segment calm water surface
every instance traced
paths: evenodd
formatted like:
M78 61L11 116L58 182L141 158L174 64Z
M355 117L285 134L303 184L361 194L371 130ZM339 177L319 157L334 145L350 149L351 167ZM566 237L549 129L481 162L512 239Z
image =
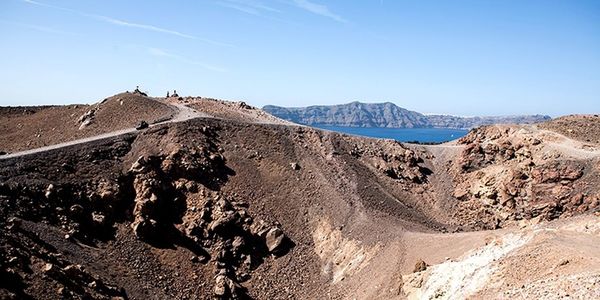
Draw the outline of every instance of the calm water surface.
M432 142L437 143L444 142L460 138L466 134L469 130L455 129L423 128L406 129L404 128L373 128L351 127L325 126L313 126L318 128L345 133L355 135L379 138L384 138L397 140L403 142L410 142L414 141L431 143Z

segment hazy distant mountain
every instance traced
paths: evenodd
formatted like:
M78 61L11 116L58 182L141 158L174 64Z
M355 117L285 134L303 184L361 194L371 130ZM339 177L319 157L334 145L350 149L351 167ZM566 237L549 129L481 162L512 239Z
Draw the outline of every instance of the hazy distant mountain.
M426 115L399 107L392 103L367 103L353 102L348 104L325 106L316 106L288 108L268 105L262 108L267 112L276 116L299 124L329 126L366 127L411 128L471 128L483 125L504 123L525 124L541 122L551 119L548 115L539 115L498 116L486 117L463 117L447 115Z

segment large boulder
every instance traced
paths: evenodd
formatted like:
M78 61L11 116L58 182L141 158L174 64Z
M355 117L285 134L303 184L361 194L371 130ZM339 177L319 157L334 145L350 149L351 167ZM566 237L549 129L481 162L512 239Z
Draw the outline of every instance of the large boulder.
M419 259L415 264L413 271L413 273L425 271L429 265L421 259Z
M286 236L285 235L281 229L277 227L272 227L267 233L265 237L265 241L269 252L273 253L277 252L281 249L283 244L284 244Z

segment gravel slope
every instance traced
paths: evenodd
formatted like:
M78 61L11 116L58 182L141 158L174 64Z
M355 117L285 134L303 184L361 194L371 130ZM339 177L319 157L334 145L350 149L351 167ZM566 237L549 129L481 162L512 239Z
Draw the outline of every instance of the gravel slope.
M129 93L122 93L105 99L98 103L91 105L50 106L41 109L24 107L0 107L0 151L9 152L15 152L52 145L134 127L143 120L149 123L153 123L171 118L175 111L170 106L147 97L141 95ZM88 113L89 118L81 118ZM81 125L88 120L86 125Z

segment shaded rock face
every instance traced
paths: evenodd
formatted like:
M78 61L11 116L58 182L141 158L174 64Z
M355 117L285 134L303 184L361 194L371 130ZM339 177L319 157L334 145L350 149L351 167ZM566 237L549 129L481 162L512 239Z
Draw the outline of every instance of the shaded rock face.
M365 146L367 145L354 144L349 153L354 157L362 159L382 173L393 179L408 183L414 183L418 184L427 182L427 176L432 172L420 164L424 162L422 158L413 150L406 148L399 142L390 140L386 140L381 147Z
M120 157L130 150L128 143L120 143L101 151L87 152L68 164L68 168L58 165L48 165L46 159L30 162L34 168L50 176L34 176L28 180L12 178L3 168L0 181L0 221L9 230L0 230L0 270L2 278L8 278L1 283L0 298L26 299L33 296L37 298L94 299L104 299L108 298L123 299L127 296L124 290L107 279L97 275L57 252L56 248L43 240L49 234L57 235L55 242L69 244L82 243L92 246L115 238L115 223L127 222L131 196L127 188L127 176L117 173L112 176L104 176L116 169L102 163L105 157ZM106 168L91 173L83 165L97 164ZM44 232L45 236L33 230L53 226L59 233ZM58 180L51 175L56 173L81 180ZM43 297L38 294L29 294L35 289L46 291ZM13 167L12 171L18 173L23 172ZM46 167L57 173L49 172Z
M133 185L136 196L134 201L132 229L138 238L153 244L173 243L183 245L193 251L197 261L205 263L212 262L214 266L214 297L225 299L237 299L246 297L246 289L239 284L249 279L251 272L272 254L283 254L292 246L281 229L254 219L247 210L248 204L242 201L237 201L217 191L220 184L227 180L226 176L231 173L226 166L226 160L220 152L218 146L213 143L215 136L210 128L202 128L208 138L203 145L166 145L164 149L171 149L168 154L148 157L140 156L129 169L129 173L133 178ZM185 199L186 195L194 194L202 199L203 205L199 207L188 208ZM169 241L164 238L174 236L175 240ZM274 238L272 232L278 233Z
M186 208L184 191L177 189L175 185L177 180L183 179L195 182L202 182L213 187L220 181L225 180L223 170L227 170L224 159L217 149L216 145L209 143L205 146L201 146L193 149L189 147L174 144L166 145L166 149L171 149L167 155L141 156L133 163L129 169L128 174L131 178L135 195L133 212L134 220L132 226L137 236L143 239L153 239L148 235L155 231L157 237L162 235L161 231L152 230L163 225L171 226L175 223L180 223L182 214Z
M124 212L127 208L127 191L121 188L127 180L123 175L113 180L102 179L81 184L56 184L42 185L0 184L0 199L5 205L4 212L15 210L17 211L11 215L33 221L46 222L60 227L66 232L66 236L88 242L96 239L105 240L110 238L114 233L112 226L115 222L123 222L128 218Z
M178 219L185 207L183 195L176 192L173 186L167 176L159 166L161 160L157 157L151 157L147 159L142 156L134 163L129 173L133 176L133 187L135 194L133 213L134 220L132 224L132 227L137 237L144 240L151 240L160 239L165 233L168 227L175 223L180 222Z
M63 243L84 244L91 248L98 243L115 241L118 229L126 224L132 230L126 233L154 247L163 248L184 247L193 253L192 262L213 266L214 276L210 282L214 297L221 299L240 299L246 297L246 290L240 283L250 279L254 270L272 256L284 255L294 246L281 227L253 218L245 202L220 192L220 188L234 172L229 168L218 144L216 129L208 126L200 126L193 142L184 143L178 140L178 133L164 128L151 129L137 138L102 151L80 155L89 159L69 162L69 170L74 176L70 179L52 180L44 179L22 182L0 174L0 221L9 226L0 235L0 275L7 279L0 290L9 293L1 297L26 298L29 294L26 282L35 282L42 290L54 289L57 298L128 298L125 290L112 282L111 278L97 276L64 256L57 256L55 248L42 242L30 231L39 223L61 228ZM190 195L204 204L200 207L188 207ZM27 222L28 229L21 230L22 222ZM94 164L95 173L85 169ZM40 161L37 169L44 167L44 161ZM162 137L157 145L157 136ZM5 216L12 216L9 222ZM45 274L41 279L36 276Z
M204 196L204 205L196 210L188 211L181 226L188 236L196 243L206 249L206 253L212 253L212 257L203 257L201 261L211 261L214 266L215 279L214 290L214 297L227 299L234 298L243 298L246 292L240 283L248 280L253 270L272 254L284 254L293 246L280 228L273 225L269 225L263 221L254 219L247 210L248 205L244 202L232 200L217 193L211 193ZM271 232L277 232L275 238Z
M591 185L582 180L586 169L594 174L598 171L586 165L584 161L565 159L548 158L544 155L539 155L544 144L540 139L530 137L523 133L516 132L514 128L497 126L477 128L458 142L466 146L457 160L453 196L463 202L464 213L471 216L476 215L484 228L494 228L511 221L538 217L548 220L577 213L596 208L598 196L593 188L587 193L580 192L588 190Z

